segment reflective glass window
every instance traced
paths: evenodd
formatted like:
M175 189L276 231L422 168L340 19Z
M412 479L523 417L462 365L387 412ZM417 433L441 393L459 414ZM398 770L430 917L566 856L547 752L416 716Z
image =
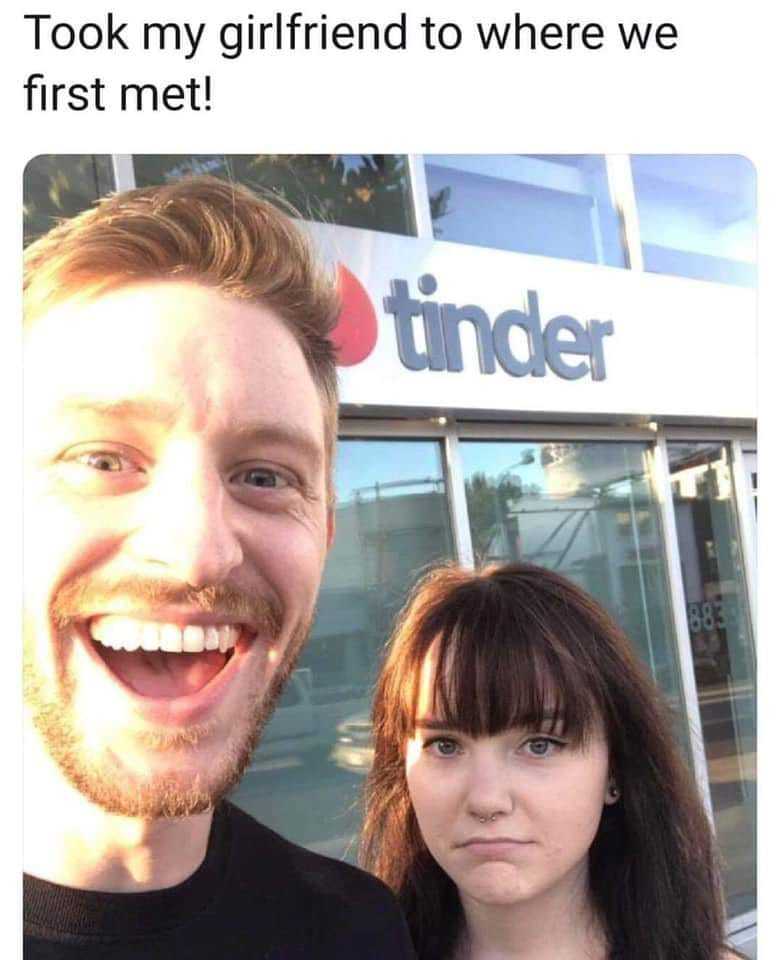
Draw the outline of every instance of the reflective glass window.
M24 245L45 233L61 219L72 217L91 206L95 200L114 189L113 169L110 155L39 155L30 160L25 168L23 181Z
M553 569L573 580L599 600L626 631L680 718L680 738L687 748L678 665L673 636L658 507L652 491L648 448L642 443L586 442L468 442L460 442L475 564L524 560Z
M747 286L754 285L756 276L756 172L749 160L740 156L647 155L631 157L631 163L637 203L645 271Z
M745 451L743 455L747 477L748 487L750 491L753 502L754 511L757 516L758 504L758 466L757 455L755 451Z
M756 711L754 654L734 496L732 468L727 445L698 443L668 443L669 459L688 623L716 827L725 866L725 882L730 916L744 913L756 907Z
M319 155L309 154L287 155L137 155L133 157L137 186L146 186L168 182L190 174L209 174L241 183L255 190L276 194L292 205L305 219L413 236L415 230L407 159L405 155Z
M425 166L434 236L440 239L545 256L623 267L626 259L620 239L619 221L609 195L605 158L598 155L426 155Z
M355 838L360 826L359 792L373 756L370 713L371 694L383 647L391 632L392 623L415 579L428 564L454 557L440 446L436 441L396 441L344 439L339 443L336 466L336 537L327 562L313 630L296 669L254 755L249 770L234 795L235 801L264 823L294 841L335 857L356 856Z

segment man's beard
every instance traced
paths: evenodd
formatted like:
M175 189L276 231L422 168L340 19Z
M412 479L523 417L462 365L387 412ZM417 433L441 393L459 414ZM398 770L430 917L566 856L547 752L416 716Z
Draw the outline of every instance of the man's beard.
M104 749L99 756L91 757L74 710L75 682L58 659L56 680L43 676L34 653L34 638L26 629L24 648L24 698L40 740L67 780L85 797L108 812L124 816L151 819L188 816L208 810L237 785L246 770L266 724L297 661L311 627L311 620L298 624L286 644L283 656L269 680L261 675L256 688L249 691L243 704L236 708L227 743L220 745L219 760L204 774L186 770L186 757L213 734L210 723L173 730L151 729L132 733L133 743L155 754L174 751L183 753L183 769L167 774L133 775L110 749ZM172 586L162 582L123 581L119 584L101 586L82 578L58 592L53 603L51 619L61 633L79 617L79 609L100 608L94 601L119 596L123 598L142 598L148 603L178 603L231 618L241 616L261 624L276 638L281 630L281 611L263 597L251 597L230 587L215 586L199 590Z

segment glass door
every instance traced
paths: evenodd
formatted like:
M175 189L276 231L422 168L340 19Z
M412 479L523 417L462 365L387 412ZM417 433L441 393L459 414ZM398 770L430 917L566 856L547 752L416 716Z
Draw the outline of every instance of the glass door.
M650 445L640 442L559 441L525 442L467 440L460 443L475 564L523 560L559 571L596 597L623 627L676 711L682 711L681 688L673 629L658 506L651 484ZM680 733L687 750L686 727L681 716Z
M667 444L687 617L715 823L724 863L729 915L741 915L756 908L756 712L754 648L745 579L743 554L738 531L733 474L729 445L717 442L671 442Z

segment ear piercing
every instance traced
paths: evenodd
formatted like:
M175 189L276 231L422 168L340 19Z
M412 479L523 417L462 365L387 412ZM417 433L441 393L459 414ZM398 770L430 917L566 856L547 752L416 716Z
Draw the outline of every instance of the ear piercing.
M610 799L614 800L618 799L620 795L620 791L615 784L610 784L608 788L608 794Z

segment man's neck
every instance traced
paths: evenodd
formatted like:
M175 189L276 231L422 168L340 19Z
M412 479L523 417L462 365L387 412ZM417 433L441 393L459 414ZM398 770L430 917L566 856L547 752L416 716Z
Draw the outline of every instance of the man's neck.
M457 954L458 960L604 960L607 955L606 940L590 903L585 872L572 876L555 888L529 901L503 906L487 905L462 897L468 935L463 941Z
M205 858L213 811L179 819L146 820L108 813L84 797L63 776L40 743L36 734L28 730L25 739L24 828L24 868L26 872L42 879L73 888L111 892L138 892L175 886L193 874Z

